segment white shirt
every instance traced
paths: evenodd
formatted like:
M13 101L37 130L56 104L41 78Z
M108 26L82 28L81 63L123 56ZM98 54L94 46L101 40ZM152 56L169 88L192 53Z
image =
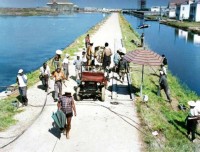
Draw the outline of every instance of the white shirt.
M18 74L17 76L19 87L24 87L28 85L26 84L27 82L27 77L24 73L22 76ZM25 82L23 79L24 76Z
M50 75L50 69L48 65L47 66L46 68L45 71L43 66L41 67L40 68L40 74L45 75L51 76Z
M189 116L198 116L198 112L196 108L191 108L189 112Z

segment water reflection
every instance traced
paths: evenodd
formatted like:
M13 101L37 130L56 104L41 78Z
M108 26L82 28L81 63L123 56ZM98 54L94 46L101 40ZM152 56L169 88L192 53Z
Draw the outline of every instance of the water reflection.
M200 35L191 33L192 32L185 31L181 29L175 29L175 35L179 37L179 38L183 38L186 42L192 43L196 45L200 45Z

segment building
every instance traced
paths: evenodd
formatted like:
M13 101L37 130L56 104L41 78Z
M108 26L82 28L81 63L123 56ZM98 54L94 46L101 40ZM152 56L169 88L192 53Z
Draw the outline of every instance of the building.
M155 6L151 7L151 12L160 12L160 7L158 6Z
M199 0L195 2L190 5L190 14L189 19L192 21L199 22L200 20L200 0Z
M180 4L185 2L187 0L171 0L168 5L168 17L171 18L176 18L176 11L177 5L181 5Z
M70 2L67 1L69 0L52 0L46 4L52 9L56 10L57 11L62 11L60 12L65 11L74 11L74 4Z
M190 6L193 2L193 0L188 0L182 3L178 4L177 3L176 10L176 19L179 20L184 20L189 19L190 15Z

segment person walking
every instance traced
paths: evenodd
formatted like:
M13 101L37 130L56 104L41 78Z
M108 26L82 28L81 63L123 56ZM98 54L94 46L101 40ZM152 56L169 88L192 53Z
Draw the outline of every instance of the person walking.
M56 54L53 59L52 62L52 64L54 65L55 71L59 66L60 68L61 57L62 51L60 50L56 50Z
M19 91L22 105L25 106L23 105L27 106L28 105L27 90L27 80L28 80L26 75L23 73L23 69L20 69L18 72L17 78L16 80L19 87Z
M195 109L196 103L193 101L188 101L188 105L190 106L190 109L187 117L186 120L187 134L189 139L193 142L195 142L195 133L197 128L198 120L197 122L198 118L198 112L196 108ZM190 139L190 134L190 132L192 136Z
M122 57L124 56L122 56L119 62L118 68L119 66L119 72L120 80L123 84L124 81L124 77L126 72L127 74L127 61Z
M106 41L105 46L103 53L103 67L105 70L107 66L109 68L111 63L111 59L112 53L111 49L108 47L109 45Z
M84 66L88 65L87 64L86 51L84 49L82 52L82 65Z
M69 54L66 54L66 55L62 63L62 65L64 73L66 80L68 80L69 72Z
M163 71L160 71L159 87L158 90L157 95L160 96L161 95L161 91L163 88L165 93L167 97L167 98L169 101L170 103L172 101L170 95L170 91L168 86L168 82L167 81L166 76L165 76Z
M71 93L67 92L65 94L60 97L57 106L58 104L58 109L61 109L66 116L66 128L65 126L66 132L66 138L69 139L70 137L69 138L69 133L71 129L71 122L73 115L73 111L75 116L77 115L76 110L76 109L73 97L72 98Z
M46 62L42 64L44 65L41 67L40 68L40 80L41 80L44 87L45 87L45 91L47 91L49 85L48 84L49 79L50 75L50 69Z
M61 96L62 94L62 80L66 79L65 78L65 76L63 72L62 72L60 67L59 66L53 74L54 79L55 77L55 82L54 87L55 95L54 100L57 101L58 100L58 96Z
M87 49L90 44L90 35L88 33L85 38L85 48Z
M161 72L162 70L164 74L167 78L167 69L164 64L161 64Z
M80 80L80 79L81 75L80 77L81 72L81 68L82 62L79 55L78 57L77 55L77 58L74 62L73 64L75 65L76 80Z

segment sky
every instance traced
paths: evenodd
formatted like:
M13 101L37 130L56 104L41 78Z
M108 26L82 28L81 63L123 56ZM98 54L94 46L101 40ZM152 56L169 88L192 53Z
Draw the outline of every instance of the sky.
M79 6L80 7L89 7L106 8L138 8L138 0L71 0L69 1ZM47 5L45 4L49 1L47 0L0 0L0 7L42 7ZM147 2L147 7L156 6L167 6L169 1L170 0L146 0Z

